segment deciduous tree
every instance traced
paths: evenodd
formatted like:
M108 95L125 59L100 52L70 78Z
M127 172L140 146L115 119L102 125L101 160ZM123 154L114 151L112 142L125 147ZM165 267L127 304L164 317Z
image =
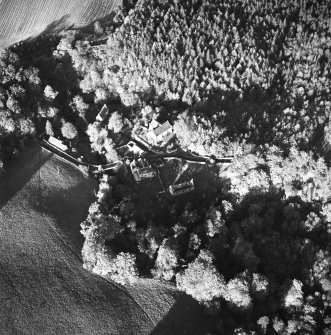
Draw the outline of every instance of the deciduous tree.
M44 90L44 94L47 99L51 101L55 99L58 94L58 92L53 89L50 85L46 85L45 89Z
M155 277L166 280L170 281L174 276L176 272L176 269L178 265L178 248L174 239L168 238L170 239L164 239L157 253L157 257L155 263L155 269L152 271Z
M217 270L213 264L213 257L207 250L201 250L199 255L193 262L188 265L187 269L176 275L176 284L178 289L183 291L190 295L198 301L201 302L207 302L217 298L227 296L226 284L224 278Z
M119 133L122 129L124 125L122 117L119 112L116 111L112 113L108 123L108 129L114 132L115 133Z
M302 287L303 285L299 280L295 279L292 282L290 287L284 297L284 307L290 310L293 309L299 309L302 307L303 303L303 296Z
M45 127L45 131L47 135L54 136L54 133L52 125L50 121L48 120L47 119Z
M243 309L244 310L250 308L252 305L252 299L250 295L250 289L248 280L243 276L239 275L227 282L226 288L227 294L225 298L227 300L234 306L239 309Z
M77 137L78 133L76 127L70 122L65 122L63 126L62 127L61 131L63 136L68 139L73 139Z

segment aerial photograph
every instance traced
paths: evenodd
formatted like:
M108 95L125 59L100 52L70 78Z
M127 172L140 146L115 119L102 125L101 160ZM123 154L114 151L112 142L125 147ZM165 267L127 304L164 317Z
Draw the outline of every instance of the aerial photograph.
M331 335L331 0L0 0L0 335Z

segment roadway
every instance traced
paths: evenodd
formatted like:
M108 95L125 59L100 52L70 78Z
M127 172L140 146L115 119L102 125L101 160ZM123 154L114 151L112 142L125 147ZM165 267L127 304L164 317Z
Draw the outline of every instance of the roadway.
M114 171L118 170L123 163L122 161L117 161L115 162L102 165L96 165L87 163L79 160L74 157L66 152L61 150L47 141L45 140L40 140L39 142L40 146L47 150L52 152L57 155L63 158L79 167L79 166L83 166L87 167L90 172L99 172Z
M215 163L230 164L232 161L232 157L215 158L208 156L197 156L190 154L192 153L188 153L177 151L175 152L165 153L151 154L147 153L145 156L146 160L151 160L163 158L176 158L183 159L189 162L199 162L207 164L213 162L211 161L215 161Z
M120 133L138 145L139 147L147 153L143 156L148 160L151 160L163 158L176 158L183 159L187 161L195 162L210 163L213 161L216 163L229 164L233 161L233 156L223 157L218 158L213 156L204 156L196 155L188 151L186 153L183 149L178 149L172 152L168 152L156 151L147 146L145 143L141 142L137 136L132 137L124 132Z
M165 152L155 151L150 148L145 145L147 144L140 142L135 136L134 138L127 134L121 133L137 144L141 149L145 151L144 158L148 160L154 160L164 158L168 158L181 159L185 160L189 162L198 162L206 164L218 163L225 164L229 164L233 161L233 157L223 157L219 158L212 156L199 156L192 153L188 151L183 151L182 149L178 149L173 152ZM43 139L39 141L40 146L50 151L72 163L79 167L83 166L87 167L89 172L104 172L111 171L115 172L123 165L123 161L117 161L110 163L102 165L96 165L87 163L74 157L68 153L61 150L47 141Z

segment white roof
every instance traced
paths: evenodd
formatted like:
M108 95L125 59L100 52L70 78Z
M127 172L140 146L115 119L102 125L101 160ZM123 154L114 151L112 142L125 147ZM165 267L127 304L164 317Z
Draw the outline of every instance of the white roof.
M62 141L52 136L49 136L48 142L61 149L62 150L67 150L68 148Z
M160 126L159 122L157 122L154 118L149 124L149 130L152 130Z
M109 111L108 107L104 104L102 108L98 114L97 118L98 117L102 119L107 115Z

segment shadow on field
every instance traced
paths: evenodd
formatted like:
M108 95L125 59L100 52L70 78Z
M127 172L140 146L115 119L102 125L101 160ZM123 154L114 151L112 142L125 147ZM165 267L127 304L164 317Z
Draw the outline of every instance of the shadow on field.
M70 17L70 13L63 16L59 19L54 21L47 25L45 29L38 34L38 36L41 36L58 32L64 29L72 29L77 30L84 33L89 33L94 32L94 26L97 21L102 25L100 26L106 26L112 23L113 19L115 15L115 11L103 17L96 19L85 25L78 28L75 28L75 24L69 21ZM30 40L28 38L26 41Z
M69 22L70 14L65 14L67 15L63 15L60 19L55 20L47 25L46 28L35 35L26 38L26 39L22 40L22 42L24 42L26 46L29 45L32 47L36 48L38 45L38 49L40 49L40 45L38 44L42 41L41 40L37 38L40 37L58 32L64 29L69 29L71 28L75 25ZM33 43L38 42L37 45ZM44 48L46 48L45 45ZM27 43L32 43L30 44Z
M213 328L213 323L212 318L207 315L204 311L202 307L192 298L186 294L182 294L175 303L164 318L158 323L154 329L150 334L153 335L181 334L200 335L205 334Z
M84 238L80 231L80 223L86 219L88 212L88 207L86 204L92 203L94 199L93 189L87 180L82 180L82 182L75 186L67 189L51 192L47 194L42 194L41 199L41 205L38 210L52 216L56 219L57 224L61 231L70 241L70 245L74 246L78 253L80 253L84 242ZM77 173L81 173L79 170Z
M4 205L5 206L8 201L27 184L35 173L49 160L52 155L51 153L41 154L42 148L37 145L33 145L33 146L26 148L24 152L20 156L17 162L13 162L7 169L8 172L2 177L0 179L0 211Z
M70 15L68 14L65 15L60 18L61 19L56 20L49 24L47 26L40 34L41 35L46 34L50 34L63 29L66 28L71 28L69 27L73 25L71 24L70 26L69 22L69 19Z
M113 23L113 19L115 15L115 12L113 12L101 18L99 18L90 22L90 23L85 26L79 28L80 31L84 33L93 33L95 30L95 23L98 22L99 22L102 27L105 27L110 25ZM104 39L107 40L107 38Z

